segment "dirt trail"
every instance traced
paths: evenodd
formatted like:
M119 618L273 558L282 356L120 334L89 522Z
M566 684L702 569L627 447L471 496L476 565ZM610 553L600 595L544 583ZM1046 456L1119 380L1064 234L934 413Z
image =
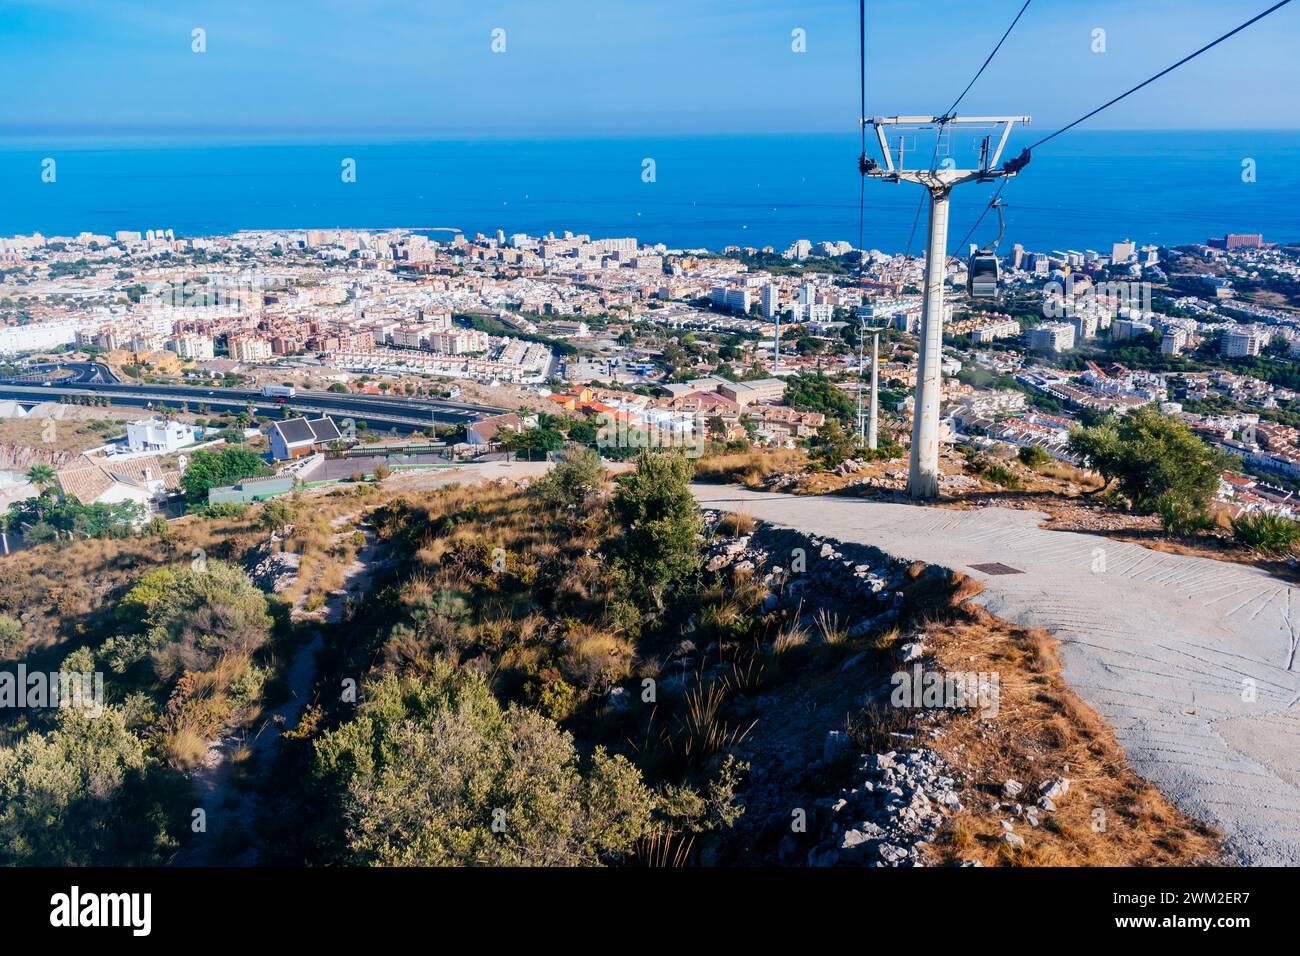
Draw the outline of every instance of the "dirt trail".
M221 851L228 834L250 829L261 807L255 788L236 786L232 776L234 755L246 746L249 751L247 758L262 773L274 761L274 747L285 730L296 727L309 700L317 678L318 658L324 640L319 629L313 629L310 638L297 648L287 670L288 698L283 704L263 714L256 730L250 734L235 731L210 742L206 763L193 776L197 805L206 811L206 833L198 834L171 859L172 866L203 866L216 864L257 865L257 849L250 846L229 860L221 859ZM342 620L349 599L365 593L382 558L383 546L368 526L361 528L367 540L347 569L343 588L328 595L323 609L309 613L296 606L291 616L298 622L336 623ZM336 527L346 530L360 513L337 518ZM340 537L353 532L341 529Z

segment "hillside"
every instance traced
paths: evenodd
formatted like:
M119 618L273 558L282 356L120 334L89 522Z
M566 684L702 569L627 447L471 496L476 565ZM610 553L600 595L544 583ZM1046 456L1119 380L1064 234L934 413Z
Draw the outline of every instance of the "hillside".
M1129 772L1110 730L1062 684L1049 637L1006 625L969 605L970 581L833 540L768 528L742 513L701 512L689 494L690 464L672 455L648 455L616 480L591 456L572 458L540 478L490 480L492 472L433 488L364 484L253 507L229 518L187 518L141 538L40 545L0 567L0 614L11 621L6 656L35 668L104 672L106 714L92 720L76 710L26 711L5 725L0 761L5 862L84 863L695 865L850 865L976 862L987 864L1194 862L1216 857L1216 839ZM931 670L1001 674L997 707L977 693L959 707L891 707L891 676L923 662ZM1115 808L1109 838L1100 837L1087 820L1097 799ZM1014 779L1027 791L999 800Z

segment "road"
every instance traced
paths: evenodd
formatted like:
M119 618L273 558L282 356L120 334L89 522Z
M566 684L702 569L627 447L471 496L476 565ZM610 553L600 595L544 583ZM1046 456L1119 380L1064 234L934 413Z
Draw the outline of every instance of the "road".
M294 411L351 418L368 424L408 431L421 430L437 424L462 425L505 411L491 406L415 397L403 398L336 393L325 391L300 391L283 405L254 390L85 381L70 384L34 385L29 382L15 383L0 382L0 399L13 399L23 402L57 401L60 396L107 395L117 404L151 407L161 402L176 406L187 402L193 409L202 404L225 409L242 409L252 402L256 414L282 417L286 403Z
M1229 852L1239 863L1300 866L1300 648L1296 628L1300 598L1285 582L1248 565L1163 553L1097 536L1040 529L1041 513L997 508L965 511L829 497L803 497L753 492L735 487L699 485L694 490L701 505L746 512L758 519L845 541L871 545L899 558L923 561L966 572L987 587L977 600L998 616L1017 625L1046 628L1060 639L1064 680L1114 727L1134 769L1158 786L1180 809L1223 830ZM1002 563L1016 573L985 573L971 565Z

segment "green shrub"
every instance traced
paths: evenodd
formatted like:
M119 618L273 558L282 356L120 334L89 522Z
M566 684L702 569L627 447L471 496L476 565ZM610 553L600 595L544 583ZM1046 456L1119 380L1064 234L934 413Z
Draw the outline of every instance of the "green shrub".
M605 480L605 467L599 455L593 450L584 448L568 453L544 476L533 483L530 490L534 497L550 507L568 509L580 509L587 499L601 490Z
M633 764L598 747L589 760L579 760L572 737L543 715L514 705L503 710L480 675L437 662L429 678L419 682L386 677L368 685L355 720L323 735L316 743L314 773L345 827L343 855L346 862L374 865L590 865L626 856L649 827L655 799Z
M14 618L6 615L0 615L0 655L6 655L18 649L26 643L26 637L21 622Z
M610 504L611 513L624 531L618 546L617 564L627 572L635 593L645 605L661 612L672 598L694 588L702 560L701 519L690 489L693 464L680 453L641 451L636 470L618 478L618 488Z
M247 506L241 503L231 502L220 502L203 506L197 509L196 514L205 518L222 518L237 517L243 514Z
M1214 524L1213 518L1202 505L1182 499L1174 495L1165 495L1156 504L1163 528L1167 534L1183 537L1191 537L1208 531Z
M1291 554L1300 538L1300 523L1280 515L1266 512L1254 512L1241 515L1231 521L1234 540L1242 546L1267 555Z
M1027 445L1019 448L1017 456L1021 463L1031 468L1040 468L1050 463L1053 459L1052 455L1039 446Z
M1022 487L1022 481L1019 475L1004 466L996 464L991 464L983 469L983 476L989 480L1005 488L1014 490Z
M1069 448L1084 464L1099 472L1108 488L1113 482L1137 511L1148 513L1156 512L1162 499L1170 494L1194 506L1205 507L1217 492L1220 472L1230 464L1230 457L1213 448L1190 431L1186 425L1150 407L1141 407L1118 419L1106 419L1093 426L1074 429L1070 435Z

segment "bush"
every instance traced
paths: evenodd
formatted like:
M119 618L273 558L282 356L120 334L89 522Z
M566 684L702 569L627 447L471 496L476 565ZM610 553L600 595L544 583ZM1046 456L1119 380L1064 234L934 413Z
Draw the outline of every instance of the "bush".
M163 777L150 761L145 743L128 727L126 710L109 705L96 717L79 708L60 708L55 729L47 735L31 731L13 746L0 748L0 865L81 866L161 865L177 844L173 834L180 833L180 814L188 815L182 794L190 789L184 781Z
M601 490L605 479L605 467L599 455L593 450L584 448L567 454L547 474L532 485L531 492L536 498L548 506L566 509L580 509L587 499Z
M234 502L219 502L200 507L194 513L205 518L224 518L237 517L243 514L247 508L245 504Z
M20 621L7 615L0 615L0 655L6 655L17 650L26 643L27 639Z
M270 470L257 453L236 447L229 447L217 452L201 450L193 453L181 480L187 503L201 504L207 501L208 492L211 488L229 486L245 478L270 474Z
M293 522L295 510L291 502L280 499L273 499L268 501L263 505L260 517L261 524L272 532L281 532Z
M983 470L983 476L989 480L1005 488L1014 490L1021 487L1022 481L1019 475L1004 466L996 464L989 464Z
M1266 555L1279 555L1291 553L1300 539L1300 522L1267 511L1241 514L1231 522L1234 540L1242 546Z
M620 477L611 505L612 514L624 532L619 543L619 564L626 571L638 598L662 612L668 598L692 588L702 563L701 520L689 487L692 470L691 462L678 452L654 452L642 450L635 471Z
M546 717L515 705L503 710L480 675L438 662L428 680L402 682L391 675L369 685L354 720L320 737L315 746L314 776L332 802L345 828L343 854L346 862L373 865L591 865L624 857L649 827L655 800L633 764L598 747L589 761L580 763L572 737Z
M853 437L844 432L837 420L829 419L818 429L816 437L809 442L811 449L809 458L825 470L832 470L848 459L853 457L856 449Z
M1106 420L1094 426L1076 429L1070 434L1069 449L1087 465L1100 473L1107 487L1114 482L1136 510L1147 513L1157 512L1165 496L1173 496L1190 508L1204 509L1217 492L1220 472L1230 463L1227 457L1194 435L1187 426L1149 407L1142 406L1117 421Z
M1158 512L1161 518L1162 526L1167 534L1183 537L1190 537L1203 533L1213 527L1214 519L1204 507L1181 499L1169 494L1158 501Z
M175 573L174 584L148 600L145 615L150 643L155 647L155 666L161 678L171 678L183 671L207 671L224 655L248 653L260 647L269 637L272 624L265 596L242 569L216 561L209 561L204 570L185 568Z
M1039 446L1027 445L1019 448L1017 455L1020 462L1028 467L1036 469L1044 466L1054 460L1052 455Z

